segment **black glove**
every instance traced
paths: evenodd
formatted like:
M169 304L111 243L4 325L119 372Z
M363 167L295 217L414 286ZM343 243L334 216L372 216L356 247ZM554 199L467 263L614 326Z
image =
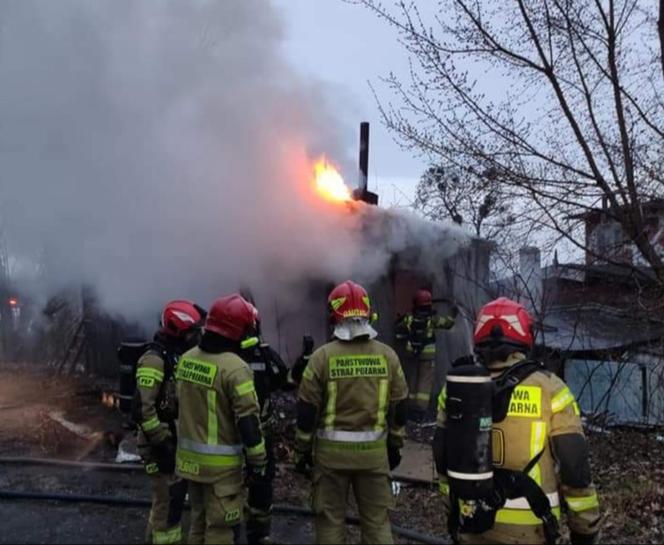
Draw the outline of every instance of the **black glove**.
M267 463L263 464L256 464L246 463L246 485L250 486L255 483L259 482L265 479L267 472Z
M312 354L314 346L314 342L313 337L306 335L303 338L302 352L293 365L291 372L291 376L294 383L298 385L300 384L305 369L308 363L309 357Z
M304 475L308 477L311 475L311 471L313 467L313 463L312 452L303 452L305 453L297 452L295 454L295 471Z
M465 365L475 365L476 363L475 359L473 355L468 355L460 357L453 361L452 366L453 367L457 367Z
M152 448L152 454L157 464L160 473L165 474L173 474L175 470L176 446L174 439L170 437L156 444Z
M388 446L387 453L388 451L388 456L389 470L393 470L398 467L401 462L401 457L400 450L395 447Z
M574 532L570 532L570 538L572 545L593 545L597 543L598 533L596 532L592 534L582 534Z
M306 335L304 337L303 335L302 355L309 355L313 352L314 344L314 340L312 336Z

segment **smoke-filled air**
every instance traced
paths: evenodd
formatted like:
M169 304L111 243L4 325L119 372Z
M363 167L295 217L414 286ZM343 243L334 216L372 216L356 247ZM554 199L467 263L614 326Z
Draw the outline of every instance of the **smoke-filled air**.
M389 256L390 246L404 244L404 231L365 252L357 225L360 214L322 198L312 182L315 161L324 153L352 186L358 177L354 161L357 119L350 119L318 81L304 80L281 57L282 25L276 10L267 2L172 1L120 2L113 0L6 0L0 4L0 196L2 225L15 277L46 297L58 288L83 282L94 285L103 305L126 315L139 315L171 298L190 297L206 303L219 294L252 284L257 291L297 290L298 278L311 277L334 280L351 275L364 254L368 259L360 266L365 276L378 272Z

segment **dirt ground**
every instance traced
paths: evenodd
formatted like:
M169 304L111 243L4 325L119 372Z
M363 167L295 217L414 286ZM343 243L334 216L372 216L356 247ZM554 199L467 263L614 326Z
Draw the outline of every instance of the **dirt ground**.
M54 377L44 368L0 364L0 456L26 456L59 458L73 460L113 461L123 431L121 414L100 402L105 385L87 380ZM588 434L591 450L593 473L598 489L604 520L603 543L664 543L664 440L658 439L664 433L620 429L604 430L593 428ZM147 514L146 508L123 507L38 501L0 500L1 543L142 543ZM15 466L0 464L0 490L42 491L141 498L149 497L148 479L141 473L90 472L67 468L40 466ZM294 421L292 394L284 394L275 399L278 474L275 484L275 503L308 507L310 502L310 483L291 470ZM395 524L448 540L441 514L441 500L434 488L402 484L395 492L392 520ZM427 479L433 476L429 445L433 427L411 426L408 433L412 440L404 451L404 462L398 471L399 475ZM311 519L291 516L276 516L274 536L278 542L289 543L311 542ZM349 542L359 542L358 528L350 527ZM74 432L66 429L57 419L78 425ZM357 514L352 506L348 515ZM397 543L409 542L397 537Z
M86 461L112 462L117 452L117 445L123 434L123 418L116 410L103 405L101 401L104 385L94 381L53 376L48 370L39 367L0 364L0 457L34 457ZM0 543L142 543L147 519L147 508L119 507L81 503L75 504L52 501L36 501L0 499L0 519L2 523ZM149 498L149 482L143 473L85 471L75 468L0 464L0 490L107 496L140 499ZM284 429L285 438L276 446L280 465L275 484L275 502L308 508L310 504L310 484L306 479L290 470L293 432L291 412L279 419L279 429ZM273 520L273 538L280 543L312 543L312 523L309 518L279 514ZM359 542L358 528L349 528L349 542ZM283 398L279 404L291 408L293 398ZM73 426L75 433L63 426L58 420ZM407 528L417 528L412 523Z

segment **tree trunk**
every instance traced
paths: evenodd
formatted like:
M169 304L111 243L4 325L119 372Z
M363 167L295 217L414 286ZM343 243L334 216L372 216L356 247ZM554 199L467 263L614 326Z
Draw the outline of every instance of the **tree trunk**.
M664 0L660 0L659 10L658 31L660 43L660 47L662 72L664 78Z

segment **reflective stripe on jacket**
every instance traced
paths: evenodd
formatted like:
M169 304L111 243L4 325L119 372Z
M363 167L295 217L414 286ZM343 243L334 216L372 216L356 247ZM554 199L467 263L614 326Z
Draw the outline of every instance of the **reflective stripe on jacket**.
M252 415L259 416L259 409L251 371L243 360L233 353L208 354L195 347L181 357L176 375L179 401L179 418L178 445L176 458L178 475L187 479L199 482L227 481L230 493L234 493L242 483L243 444L236 423L239 418ZM264 447L262 453L257 449L246 449L247 457L265 457Z
M162 422L158 415L158 404L163 395L165 372L165 363L159 353L154 350L149 350L137 361L136 380L136 386L138 398L135 402L140 406L137 407L138 413L133 415L139 428L138 444L143 447L156 444L165 440L171 435L168 423Z
M318 424L315 436L316 461L329 468L382 468L386 463L386 440L399 447L403 444L404 429L388 421L390 406L406 398L408 392L402 369L396 353L389 347L375 340L360 339L352 342L334 341L323 346L313 353L305 370L299 392L299 399L316 406L318 414ZM304 434L299 429L296 438L300 443L314 442L313 434Z

